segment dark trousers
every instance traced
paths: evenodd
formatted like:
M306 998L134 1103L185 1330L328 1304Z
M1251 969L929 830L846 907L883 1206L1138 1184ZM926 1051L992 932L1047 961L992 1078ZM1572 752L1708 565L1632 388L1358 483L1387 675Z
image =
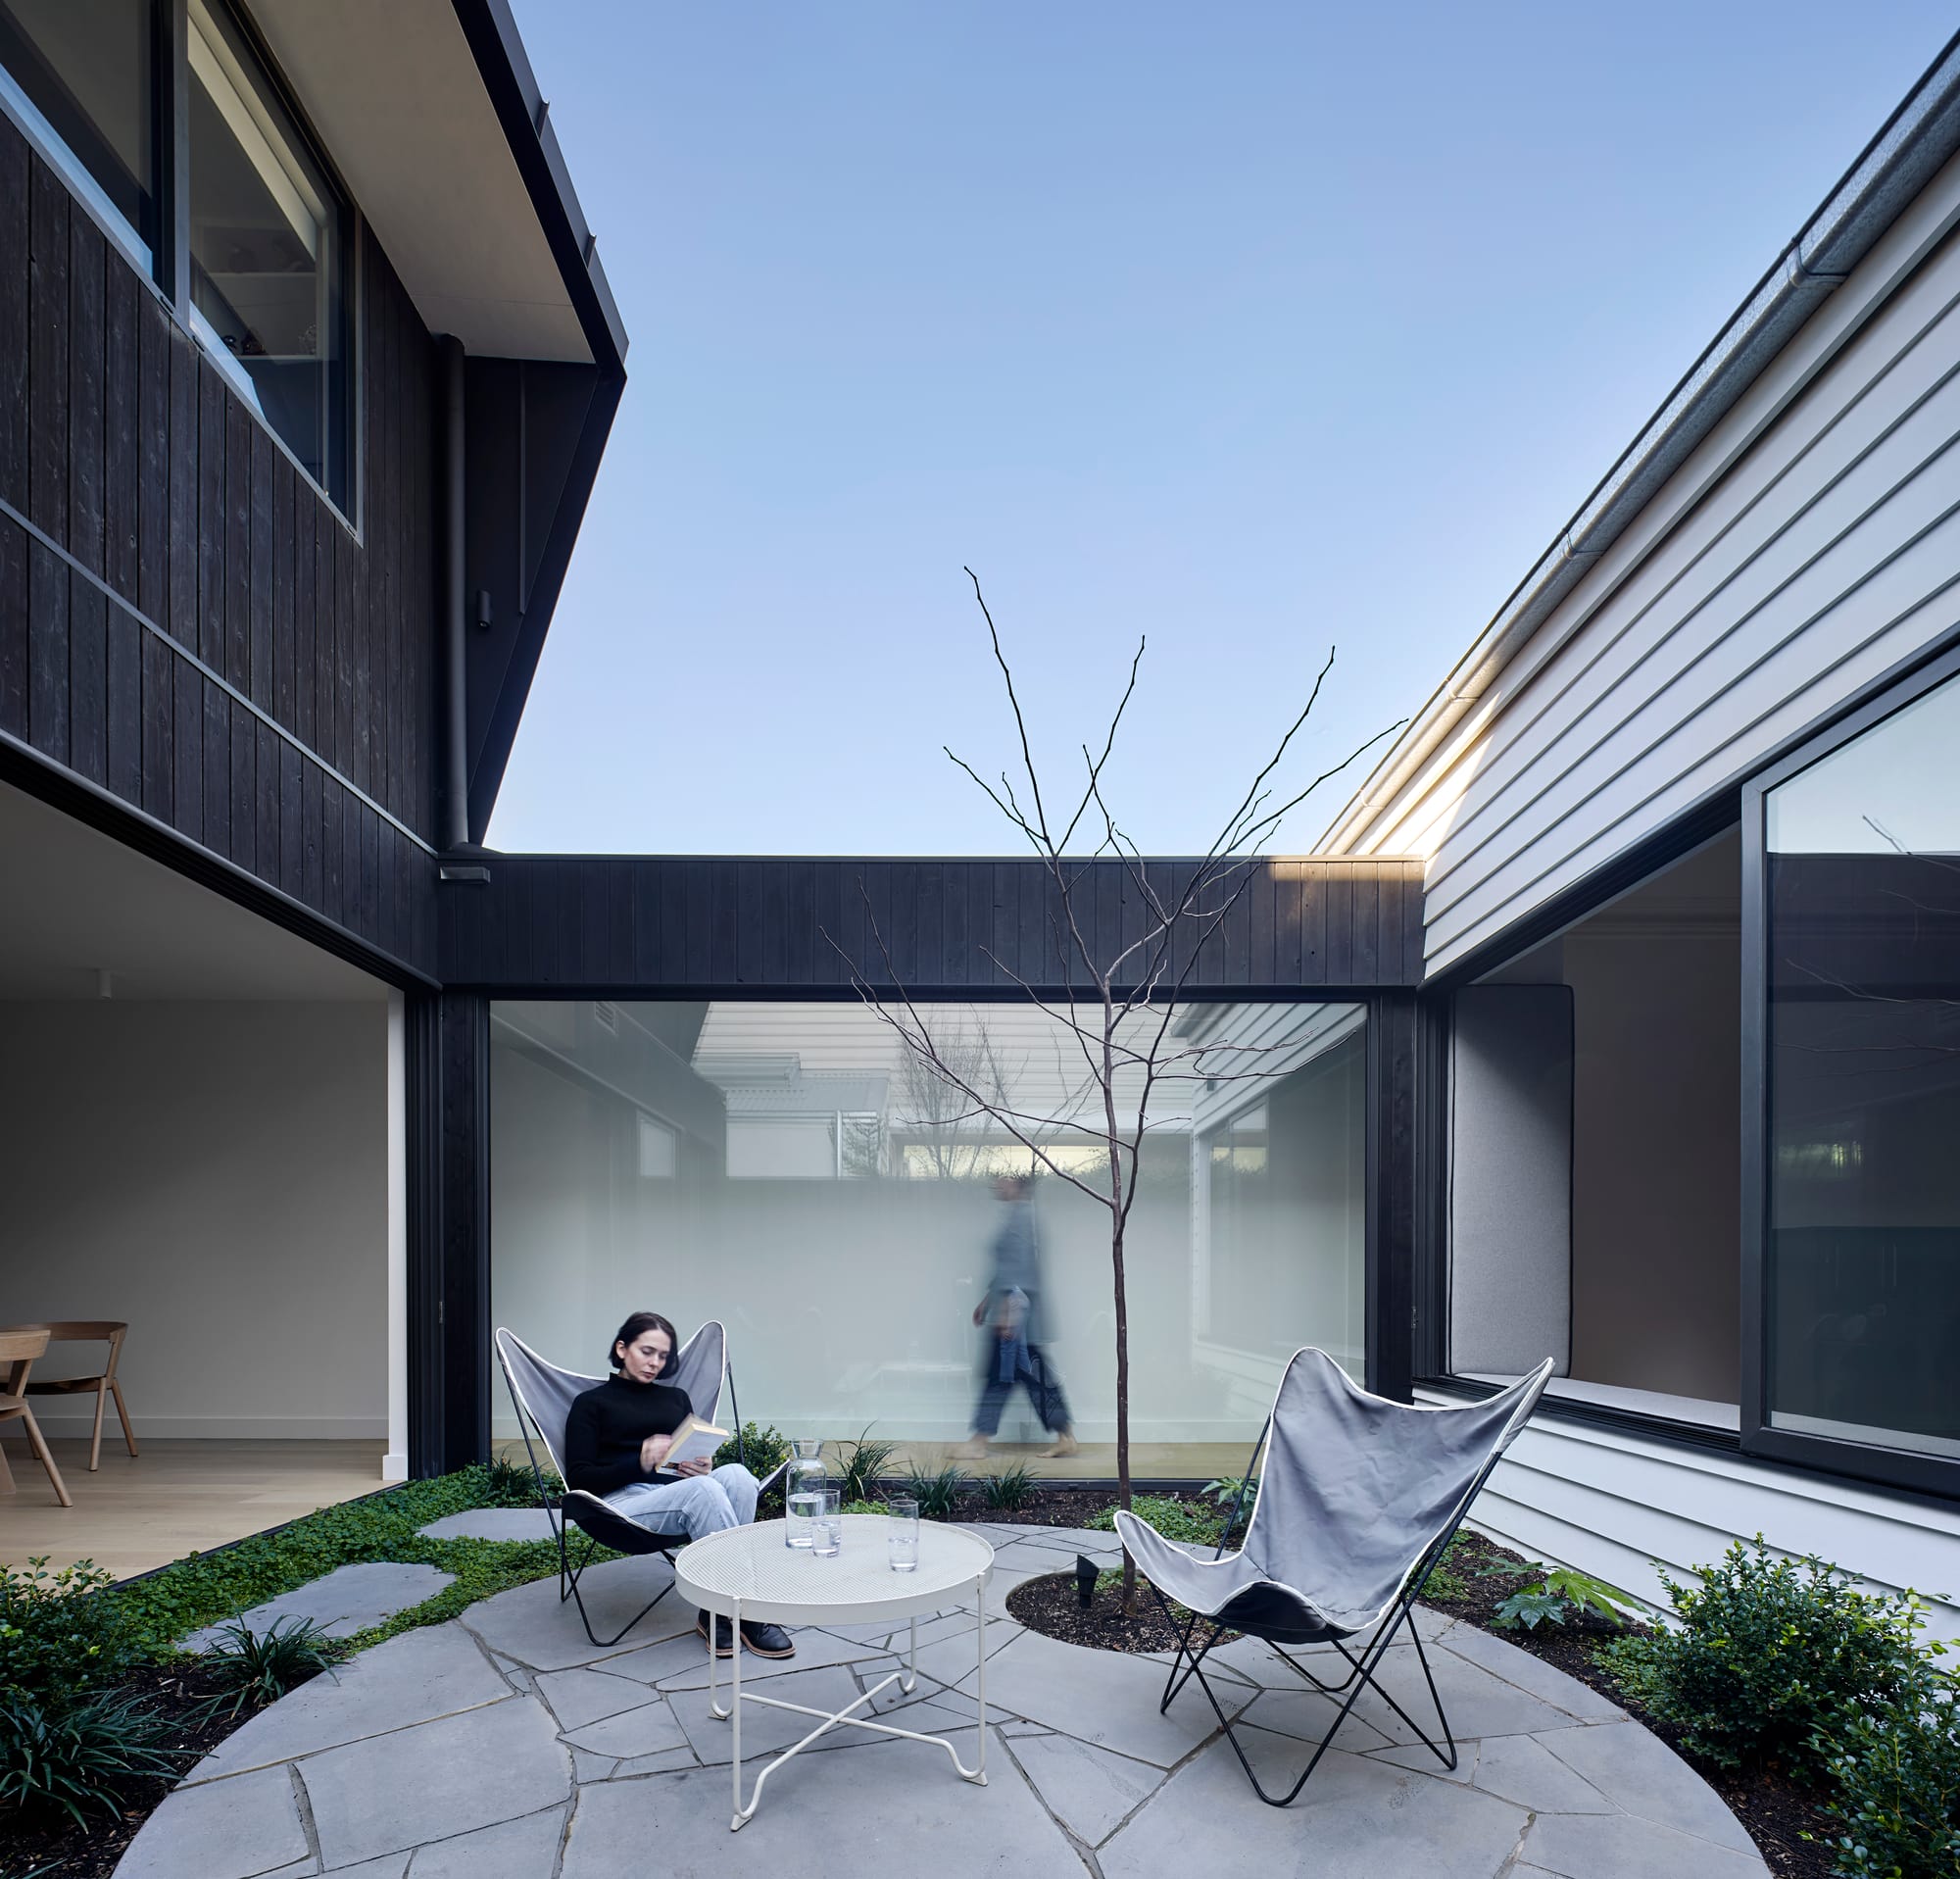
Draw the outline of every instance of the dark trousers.
M1054 1433L1069 1428L1071 1418L1060 1387L1053 1377L1041 1348L1027 1344L1011 1377L1003 1378L997 1353L989 1353L996 1360L988 1370L974 1417L974 1433L991 1439L997 1432L1007 1400L1015 1385L1024 1387L1044 1427Z

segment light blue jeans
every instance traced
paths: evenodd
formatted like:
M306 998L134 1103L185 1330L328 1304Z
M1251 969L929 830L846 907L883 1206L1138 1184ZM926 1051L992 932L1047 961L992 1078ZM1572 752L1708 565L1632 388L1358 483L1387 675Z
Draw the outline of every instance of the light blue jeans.
M715 1468L710 1475L631 1484L603 1497L608 1506L638 1524L661 1533L684 1533L692 1540L754 1520L760 1484L747 1468L736 1462Z

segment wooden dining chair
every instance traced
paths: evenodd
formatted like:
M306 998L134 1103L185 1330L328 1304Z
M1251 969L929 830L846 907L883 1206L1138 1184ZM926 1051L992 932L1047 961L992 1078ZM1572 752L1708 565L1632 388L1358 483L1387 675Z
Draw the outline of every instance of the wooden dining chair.
M106 1400L113 1394L125 1446L132 1459L139 1453L116 1372L120 1354L128 1326L119 1321L52 1321L16 1327L23 1330L45 1330L50 1343L78 1342L105 1342L108 1347L107 1360L100 1374L35 1381L27 1385L25 1393L30 1396L74 1395L92 1392L97 1396L88 1471L98 1471Z
M16 1417L23 1420L30 1447L43 1466L63 1508L73 1504L51 1453L26 1401L31 1363L45 1353L50 1337L46 1327L0 1329L0 1365L6 1365L6 1381L0 1389L0 1425ZM0 1445L0 1491L11 1492L14 1486L12 1472Z

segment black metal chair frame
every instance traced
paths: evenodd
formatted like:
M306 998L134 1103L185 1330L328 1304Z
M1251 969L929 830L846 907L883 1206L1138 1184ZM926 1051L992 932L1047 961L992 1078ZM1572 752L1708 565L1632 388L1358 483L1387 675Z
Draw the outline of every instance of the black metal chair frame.
M546 1513L560 1557L560 1602L574 1601L587 1637L596 1648L609 1649L617 1644L659 1605L676 1583L672 1578L610 1640L598 1637L579 1589L579 1580L602 1545L608 1544L579 1522L585 1547L574 1563L567 1534L568 1523L564 1503L549 1494L533 1439L534 1428L541 1443L544 1433L520 1394L500 1350L498 1355L526 1451L539 1506ZM632 1544L612 1550L633 1557L668 1558L690 1542L686 1533L664 1534L641 1526L622 1515L614 1515L619 1526L638 1538ZM724 1371L736 1424L738 1459L746 1467L746 1444L736 1392L732 1363ZM615 1538L628 1539L628 1533L620 1531Z
M1365 1689L1372 1687L1449 1772L1457 1766L1457 1749L1413 1612L1420 1593L1455 1536L1501 1454L1489 1459L1447 1526L1424 1554L1357 1656L1340 1637L1318 1638L1231 1616L1229 1604L1214 1618L1188 1612L1158 1709L1163 1713L1186 1683L1195 1676L1256 1795L1269 1806L1286 1806L1298 1798ZM1226 1710L1202 1669L1203 1659L1228 1631L1259 1638L1311 1687L1328 1698L1347 1696L1298 1778L1283 1796L1267 1792L1240 1743L1234 1718ZM1441 1747L1374 1676L1403 1624L1407 1624L1444 1742ZM1328 1641L1348 1664L1348 1674L1338 1683L1325 1682L1282 1647L1282 1641L1296 1645ZM1271 1429L1270 1414L1254 1447L1213 1558L1222 1558L1236 1525L1246 1491ZM1147 1580L1166 1621L1176 1628L1178 1620L1161 1589ZM1195 1652L1190 1648L1195 1633L1207 1623L1211 1631Z

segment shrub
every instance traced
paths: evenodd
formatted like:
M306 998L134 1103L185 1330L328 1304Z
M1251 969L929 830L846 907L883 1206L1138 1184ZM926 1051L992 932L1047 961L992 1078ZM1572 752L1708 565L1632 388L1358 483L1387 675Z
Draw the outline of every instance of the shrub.
M75 1698L118 1682L139 1654L121 1608L101 1593L114 1576L86 1561L51 1572L45 1556L28 1559L25 1569L0 1564L0 1693L21 1693L43 1703L72 1704Z
M840 1499L846 1502L865 1501L890 1467L898 1447L895 1443L869 1440L868 1425L858 1439L840 1445L841 1455Z
M1654 1713L1681 1729L1686 1747L1725 1769L1779 1763L1796 1780L1814 1780L1821 1769L1808 1753L1812 1737L1834 1738L1863 1713L1888 1708L1911 1681L1924 1656L1914 1638L1925 1622L1915 1595L1884 1596L1858 1592L1843 1573L1813 1557L1798 1561L1772 1557L1759 1535L1750 1547L1737 1541L1717 1565L1697 1569L1703 1583L1690 1588L1660 1574L1682 1628L1615 1642L1600 1654L1630 1694Z
M119 1813L132 1786L146 1780L174 1778L191 1755L167 1745L171 1726L140 1704L118 1692L98 1691L74 1704L43 1703L16 1688L0 1698L0 1809L30 1815L61 1810L84 1827L90 1813Z
M761 1425L750 1420L742 1425L740 1444L732 1437L715 1454L712 1464L719 1466L742 1461L759 1480L765 1480L788 1459L791 1450L789 1439L771 1425Z
M970 1479L964 1470L951 1462L930 1473L914 1462L909 1465L905 1481L906 1493L918 1501L920 1517L941 1520L951 1518Z
M989 1508L1011 1511L1020 1509L1030 1505L1039 1493L1039 1480L1025 1463L1015 1463L997 1472L981 1476L979 1484L983 1501Z
M840 1511L844 1513L876 1515L890 1517L891 1509L886 1504L859 1499L841 1504Z
M1133 1497L1132 1512L1167 1539L1189 1545L1216 1545L1225 1514L1199 1504L1181 1502L1163 1497L1143 1495ZM1089 1529L1106 1531L1114 1530L1114 1505L1094 1515L1085 1523Z
M220 1635L228 1642L206 1657L215 1683L233 1694L228 1712L234 1715L244 1706L262 1707L321 1672L327 1671L341 1654L340 1648L310 1619L289 1618L274 1621L264 1633L254 1633L241 1621L220 1627Z
M1949 1680L1923 1663L1897 1705L1887 1712L1865 1712L1840 1725L1833 1737L1814 1736L1811 1747L1828 1767L1837 1792L1823 1804L1842 1831L1831 1841L1835 1872L1844 1879L1896 1879L1960 1870L1960 1704Z

